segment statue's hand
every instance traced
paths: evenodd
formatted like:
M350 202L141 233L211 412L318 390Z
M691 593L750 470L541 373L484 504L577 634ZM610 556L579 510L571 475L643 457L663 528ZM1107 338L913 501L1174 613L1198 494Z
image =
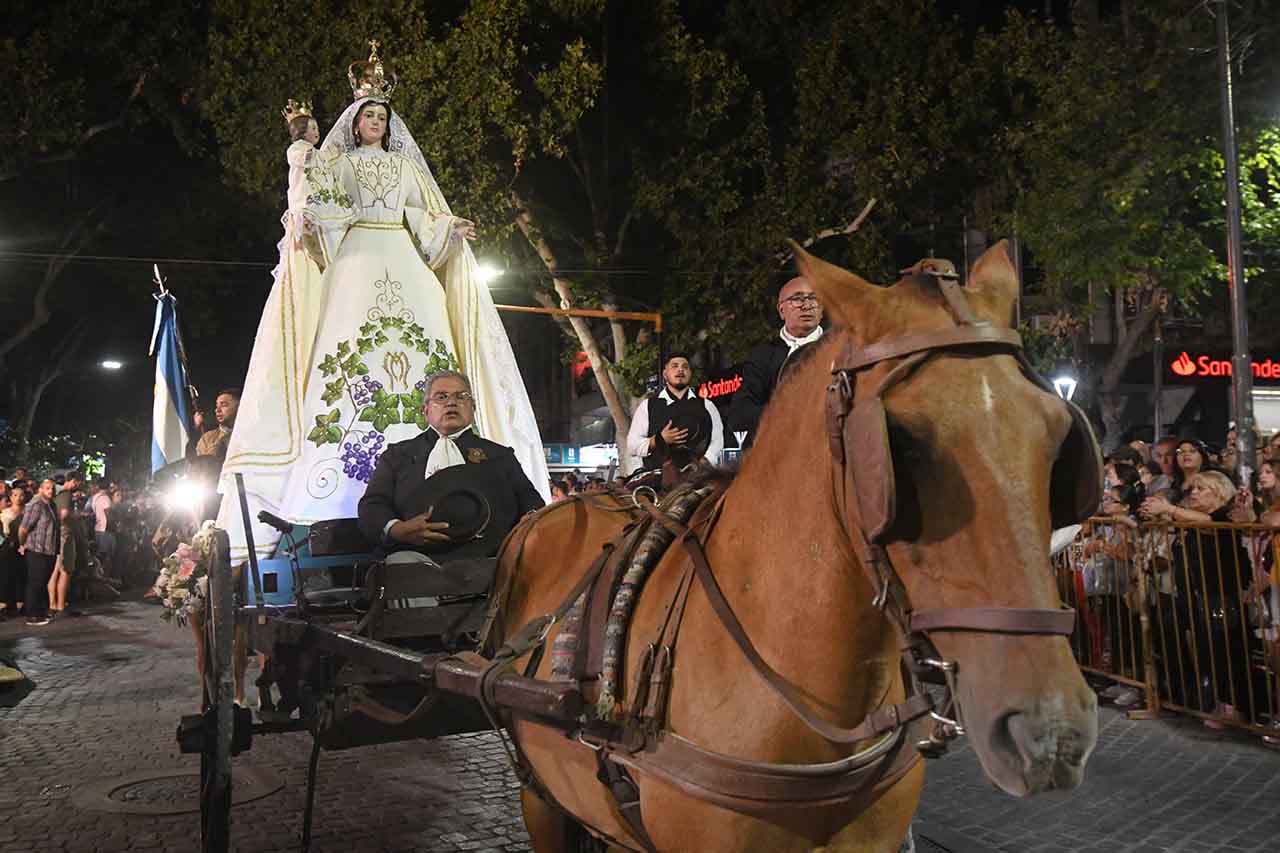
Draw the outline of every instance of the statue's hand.
M475 240L477 236L475 223L464 219L459 219L453 227L453 239L458 239Z

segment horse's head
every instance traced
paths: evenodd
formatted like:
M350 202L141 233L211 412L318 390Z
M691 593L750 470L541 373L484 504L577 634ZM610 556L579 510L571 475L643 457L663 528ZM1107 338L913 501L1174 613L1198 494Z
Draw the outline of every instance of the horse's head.
M829 389L826 414L833 502L858 556L887 554L891 615L897 605L921 618L918 625L941 657L956 664L957 697L964 724L988 777L1015 796L1077 785L1096 739L1096 699L1081 677L1055 611L1061 606L1049 557L1050 527L1088 510L1097 481L1097 450L1087 426L1059 397L1029 379L1010 325L1018 284L1003 243L984 253L962 289L944 261L918 264L891 288L875 287L849 272L798 251L798 263L837 326L805 368L816 376L803 384L813 390L819 372L846 367Z

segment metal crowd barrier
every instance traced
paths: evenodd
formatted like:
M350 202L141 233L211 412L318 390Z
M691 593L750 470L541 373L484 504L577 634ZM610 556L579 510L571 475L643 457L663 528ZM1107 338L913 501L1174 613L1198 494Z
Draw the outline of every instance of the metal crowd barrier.
M1135 718L1154 718L1163 709L1191 715L1265 735L1280 736L1280 588L1269 582L1280 545L1280 530L1253 524L1198 524L1136 523L1127 518L1096 518L1086 523L1074 541L1053 559L1062 601L1078 610L1078 619L1071 643L1081 669L1139 689L1145 701L1128 713Z

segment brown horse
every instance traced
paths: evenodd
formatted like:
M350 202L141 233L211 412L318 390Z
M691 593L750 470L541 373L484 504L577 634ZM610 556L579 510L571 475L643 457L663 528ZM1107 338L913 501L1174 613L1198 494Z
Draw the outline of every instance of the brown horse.
M890 288L877 287L800 251L797 261L837 325L789 368L762 420L755 446L724 495L718 520L703 544L720 587L759 653L829 722L853 727L878 707L904 699L896 635L874 599L837 496L823 408L833 363L850 343L857 347L953 324L948 305L932 282L910 274ZM915 608L1006 607L1052 609L1060 606L1048 557L1051 472L1073 423L1062 401L1028 381L1013 354L970 347L936 351L884 396L897 481L897 515L885 547ZM1024 636L976 631L939 631L931 637L940 655L958 663L957 701L969 736L988 778L1017 796L1077 786L1096 738L1096 704L1062 636ZM852 752L807 728L747 661L714 612L702 586L693 585L675 651L667 727L697 745L733 757L781 764L836 762ZM763 819L712 805L642 771L634 774L651 846L662 851L897 851L911 824L924 777L919 763L867 808L811 807ZM537 852L573 850L577 821L620 846L644 850L597 776L596 756L589 746L553 728L518 718L509 728L544 792L524 791L525 818ZM514 628L554 609L573 588L590 561L629 518L576 502L540 514L518 554L505 554L497 588L510 582L500 624ZM963 290L978 320L1008 328L1017 289L1014 274L1003 243L982 255ZM689 557L672 547L652 571L635 610L623 673L633 672ZM873 364L858 378L859 388L887 375L902 359ZM538 667L538 678L550 678L550 654Z

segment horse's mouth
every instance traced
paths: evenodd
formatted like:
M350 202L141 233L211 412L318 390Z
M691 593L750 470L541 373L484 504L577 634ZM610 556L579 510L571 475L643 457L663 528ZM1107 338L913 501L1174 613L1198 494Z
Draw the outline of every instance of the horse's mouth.
M1037 718L1021 713L1010 713L996 720L988 744L976 743L983 766L991 780L1006 793L1019 797L1059 790L1064 791L1074 789L1083 781L1086 762L1096 742L1097 730L1096 713L1079 716L1056 714Z

